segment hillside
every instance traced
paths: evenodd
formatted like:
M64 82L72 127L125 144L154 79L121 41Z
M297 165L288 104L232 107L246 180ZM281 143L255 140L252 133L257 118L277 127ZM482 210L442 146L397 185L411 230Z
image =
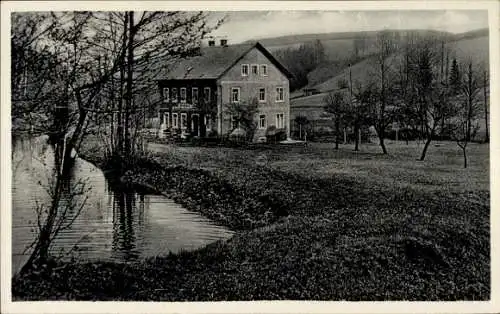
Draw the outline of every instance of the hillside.
M381 31L370 31L368 32L353 32L314 34L294 35L259 39L259 41L271 51L287 49L295 49L306 43L310 43L316 40L320 40L324 48L325 58L325 62L307 74L307 86L302 86L309 88L318 88L316 87L331 89L333 85L339 80L334 77L344 74L342 72L350 62L358 63L376 52L373 47L374 40ZM457 57L468 55L474 55L474 49L484 49L479 53L481 60L488 60L487 49L480 47L487 47L484 42L488 37L488 29L477 30L456 34L431 30L388 30L393 33L395 39L401 38L410 33L419 37L425 37L429 36L443 38L449 43L449 46L457 50ZM300 95L301 91L296 91L294 95Z
M318 89L321 93L316 95L291 99L291 117L292 121L296 116L305 116L311 121L316 121L320 122L325 119L324 105L324 98L329 91L338 90L346 93L348 89L338 89L338 82L341 80L348 80L349 76L349 68L340 69L335 76L321 83L309 87ZM452 50L451 58L456 57L458 61L466 61L467 58L473 57L475 62L482 65L487 65L489 62L489 36L482 36L470 39L467 35L464 39L450 42L446 45ZM373 62L371 57L369 57L355 64L351 68L351 73L353 82L360 82L362 85L376 78L372 69ZM323 75L327 75L332 68L317 69L310 73L310 76L315 75L324 71ZM396 54L391 57L391 63L395 68L398 63L401 54ZM480 117L479 122L480 126L479 137L483 136L485 127L484 121ZM482 101L483 90L479 94L479 101ZM300 92L295 92L294 96L300 95Z
M480 64L488 64L489 60L489 36L483 36L475 38L460 40L448 43L448 46L452 51L451 57L456 57L458 61L465 61L468 57L473 57L475 61ZM353 65L351 69L353 82L360 81L362 84L373 78L370 69L373 63L370 57ZM349 71L347 67L342 70L338 74L323 82L311 87L323 92L333 90L338 88L338 82L348 78ZM394 60L400 56L393 56ZM397 62L393 62L395 65Z
M292 35L275 37L258 39L259 42L265 46L271 48L293 46L298 44L320 40L324 43L330 41L351 41L351 45L354 39L367 38L374 38L383 30L377 30L373 31L347 32L319 33L321 34L308 34ZM417 33L421 35L450 36L453 34L450 33L432 30L384 30L392 32L398 33L402 36L408 33ZM256 40L250 40L246 42L252 42Z

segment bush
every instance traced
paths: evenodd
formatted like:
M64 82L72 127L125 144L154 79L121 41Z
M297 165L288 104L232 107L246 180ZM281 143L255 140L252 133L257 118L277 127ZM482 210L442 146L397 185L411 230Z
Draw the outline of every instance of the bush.
M348 83L346 79L340 79L337 83L337 85L339 89L343 89L348 88Z
M267 143L276 143L283 140L286 140L287 136L286 131L285 129L278 129L274 126L271 126L267 128L266 133L266 139Z

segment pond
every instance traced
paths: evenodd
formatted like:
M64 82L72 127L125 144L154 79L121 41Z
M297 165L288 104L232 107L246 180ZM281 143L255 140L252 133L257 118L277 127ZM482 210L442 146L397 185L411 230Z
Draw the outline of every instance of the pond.
M80 261L104 260L120 262L126 262L186 250L194 250L217 240L230 238L233 233L229 230L196 213L187 210L167 197L139 191L126 191L113 188L106 179L102 171L83 159L76 158L72 174L72 181L84 180L86 189L91 189L75 201L78 206L83 206L81 212L71 226L61 232L54 242L52 253L66 259L74 258ZM36 235L37 229L36 208L48 204L49 199L47 190L52 176L50 171L53 160L53 148L38 139L14 144L12 194L12 272L17 272L29 255L29 247Z

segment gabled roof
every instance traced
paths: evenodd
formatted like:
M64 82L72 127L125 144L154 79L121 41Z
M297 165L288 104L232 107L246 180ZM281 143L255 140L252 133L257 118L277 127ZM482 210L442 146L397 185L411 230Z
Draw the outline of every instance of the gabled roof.
M201 49L201 55L187 58L176 63L168 72L165 76L158 78L164 80L175 79L179 80L198 79L216 79L220 77L242 58L251 50L255 48L262 52L279 70L289 78L292 77L291 73L280 63L274 58L274 56L258 42L253 44L242 44L225 46L208 47Z

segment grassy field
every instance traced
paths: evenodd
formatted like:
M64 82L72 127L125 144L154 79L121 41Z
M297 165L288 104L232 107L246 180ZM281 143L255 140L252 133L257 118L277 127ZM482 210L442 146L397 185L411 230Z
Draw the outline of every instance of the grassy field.
M161 257L134 264L93 263L89 264L70 263L39 274L29 274L14 280L13 294L16 299L139 300L274 300L278 299L353 300L486 300L490 298L489 226L489 145L470 144L470 167L463 170L460 152L454 143L443 143L431 147L426 162L415 161L420 149L418 144L388 143L389 156L380 155L380 148L373 144L363 144L360 152L352 152L352 146L342 146L338 152L332 149L333 144L310 143L307 147L262 147L250 149L224 148L174 147L152 144L150 160L155 165L155 171L147 171L151 165L131 170L125 180L152 186L169 195L173 194L190 209L198 211L240 232L226 242L218 242L197 251Z

